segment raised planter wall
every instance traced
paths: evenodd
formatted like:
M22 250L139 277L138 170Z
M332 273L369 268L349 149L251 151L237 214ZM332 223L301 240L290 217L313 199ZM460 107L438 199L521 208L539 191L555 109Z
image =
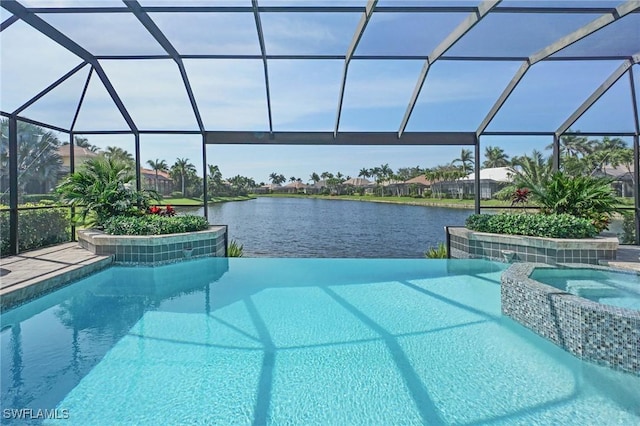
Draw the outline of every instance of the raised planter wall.
M226 249L226 226L212 226L207 230L194 232L175 234L143 236L110 235L98 230L84 230L78 231L78 241L82 247L98 255L112 255L115 263L128 264L157 264L168 263L190 258L207 257L224 257Z
M597 303L571 294L529 278L536 265L524 264L513 264L501 276L501 307L502 313L566 350L578 358L616 369L640 375L640 312L628 309Z
M448 229L450 241L450 257L455 258L482 258L501 261L514 261L553 264L562 263L575 263L598 264L600 260L615 260L619 241L614 237L599 237L591 239L568 239L548 238L475 232L463 227L453 227Z

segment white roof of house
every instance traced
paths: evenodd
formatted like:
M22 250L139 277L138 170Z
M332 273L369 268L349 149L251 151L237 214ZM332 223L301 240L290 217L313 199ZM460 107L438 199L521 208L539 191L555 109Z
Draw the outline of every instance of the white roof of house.
M498 182L511 182L514 171L509 167L500 167L496 168L486 168L480 170L480 180L492 180ZM461 180L471 180L475 179L475 173L471 173Z
M357 178L352 178L347 180L343 183L347 185L360 186L364 186L371 185L371 181L368 180L364 178L356 177Z

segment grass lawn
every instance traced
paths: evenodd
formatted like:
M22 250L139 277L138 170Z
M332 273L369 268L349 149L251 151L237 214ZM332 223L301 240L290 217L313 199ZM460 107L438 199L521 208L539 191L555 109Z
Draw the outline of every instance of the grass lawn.
M474 199L466 199L462 200L458 199L418 198L405 196L401 197L393 196L385 196L385 197L365 195L366 196L352 195L342 195L338 196L316 195L294 194L267 194L259 196L264 196L277 198L290 197L300 197L339 200L348 200L374 202L392 203L416 205L470 208L474 207ZM496 200L482 200L481 207L499 207L510 206L511 202Z
M186 206L203 206L203 201L198 198L178 198L164 197L159 205ZM209 203L215 203L235 201L244 201L248 200L255 199L256 196L250 195L248 196L224 197L214 197L209 199Z

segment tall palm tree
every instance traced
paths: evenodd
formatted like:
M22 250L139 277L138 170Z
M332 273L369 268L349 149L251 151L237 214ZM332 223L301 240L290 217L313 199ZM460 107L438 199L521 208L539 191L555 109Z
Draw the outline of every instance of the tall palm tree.
M273 185L279 185L285 182L286 181L286 177L285 179L284 175L274 172L269 175L269 179L270 179Z
M116 161L124 162L130 168L135 170L135 160L132 154L125 150L119 147L108 146L102 154L105 158L110 159Z
M371 177L371 173L370 169L365 168L361 168L359 172L358 177L366 178L370 178Z
M563 135L559 141L560 155L568 157L584 157L593 152L593 142L589 141L587 137L575 135ZM550 149L554 148L552 143L545 148Z
M334 177L333 174L327 171L323 172L322 172L320 176L323 180L326 180Z
M195 173L196 169L194 165L190 163L188 158L177 158L175 164L171 167L171 171L175 174L180 176L181 186L181 191L184 197L186 197L185 188L185 184L186 176L191 173Z
M319 175L315 172L313 172L310 176L310 180L315 184L317 184L321 179Z
M155 171L155 191L158 192L158 174L160 171L165 172L169 171L168 170L168 166L165 160L161 160L157 159L155 161L151 160L148 160L147 163L151 168L151 169Z
M483 167L487 168L504 167L509 165L508 156L502 148L490 146L485 147L485 157L486 159L483 163Z
M471 150L465 149L463 148L461 151L460 157L454 160L453 160L452 164L461 163L461 168L465 175L465 176L470 173L474 171L474 167L473 164L474 160L474 156Z

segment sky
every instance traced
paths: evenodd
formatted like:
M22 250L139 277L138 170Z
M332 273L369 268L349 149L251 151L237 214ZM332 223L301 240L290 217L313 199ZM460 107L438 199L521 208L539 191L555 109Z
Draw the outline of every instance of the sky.
M208 145L206 162L219 165L224 177L242 175L266 182L272 171L307 181L311 172L339 172L354 177L360 169L388 164L395 170L401 167L431 167L453 161L464 147L424 146L296 146ZM441 60L432 64L405 131L475 131L520 66L522 61L477 62ZM623 61L559 61L538 63L530 69L486 130L554 132ZM184 63L206 130L268 131L263 60L184 59ZM305 60L270 59L268 65L274 131L334 131L344 60ZM339 131L398 131L423 66L424 60L352 60L349 64ZM172 60L99 60L139 130L197 130L197 124L176 65ZM0 34L0 110L11 113L82 60L19 20ZM449 50L448 55L529 56L599 16L591 14L524 15L490 14ZM267 54L343 55L347 50L362 13L261 13ZM203 14L149 14L180 54L260 54L260 48L252 13ZM436 16L417 13L375 13L372 17L354 54L359 55L427 55L466 17L468 13L441 13ZM141 54L166 54L134 16L121 13L109 15L39 14L43 19L95 55ZM571 129L587 132L633 132L634 122L629 78L625 74ZM69 129L90 69L85 67L23 112L23 116ZM640 50L640 14L633 14L556 54L581 55L588 51L631 55ZM94 72L73 130L127 130L127 125ZM141 163L161 158L171 165L178 158L188 158L201 172L203 164L200 135L141 135ZM551 144L551 137L481 137L481 149L500 145L510 156L526 154ZM87 135L90 142L101 147L118 146L134 153L132 135ZM101 5L122 6L120 1L111 0L98 2L23 0L27 6ZM207 5L251 5L249 0L206 1ZM429 3L424 1L379 0L378 6ZM640 86L640 65L633 68L636 92ZM616 6L620 1L567 3ZM139 0L143 6L167 5L160 0ZM259 5L283 5L285 1L261 0ZM365 0L352 0L349 5L364 6ZM305 4L322 5L331 2L311 0ZM475 5L474 1L437 3ZM185 5L206 4L202 1L189 0ZM2 8L2 20L11 16Z

